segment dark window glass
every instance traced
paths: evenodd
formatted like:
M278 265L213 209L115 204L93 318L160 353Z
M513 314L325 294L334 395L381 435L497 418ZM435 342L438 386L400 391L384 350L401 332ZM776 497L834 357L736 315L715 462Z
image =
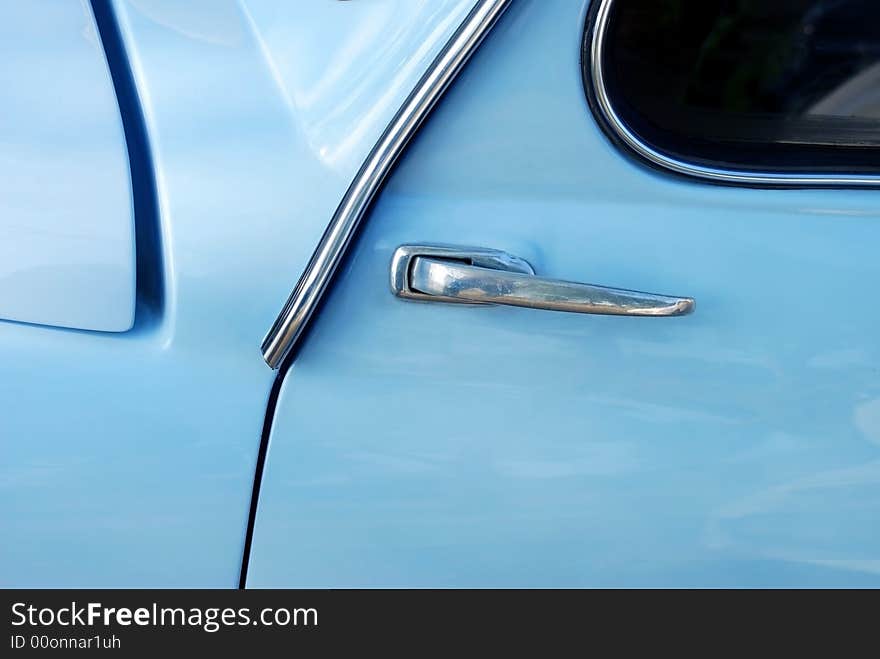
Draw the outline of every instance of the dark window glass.
M654 147L683 160L740 169L855 172L880 170L880 0L613 0L608 20L602 62L607 91L616 111L629 128Z

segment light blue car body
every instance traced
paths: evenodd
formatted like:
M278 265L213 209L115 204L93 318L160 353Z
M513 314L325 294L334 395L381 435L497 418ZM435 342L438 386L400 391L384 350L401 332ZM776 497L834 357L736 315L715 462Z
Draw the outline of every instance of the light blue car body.
M87 265L115 259L123 270L153 263L161 277L137 279L132 327L102 332L46 315L46 298L0 324L0 586L238 586L245 557L247 586L880 586L880 309L875 302L880 270L880 197L876 190L738 188L707 184L646 169L610 143L589 111L580 75L586 0L515 0L414 139L378 198L282 383L261 359L259 344L306 265L344 193L397 109L473 5L473 0L289 3L278 0L178 2L119 0L74 6L50 26L61 37L31 73L35 91L53 86L51 64L89 46L91 71L76 94L105 101L117 94L123 123L84 125L82 137L101 134L92 151L49 139L31 151L51 165L67 164L84 192L82 205L66 198L39 248L50 252L100 213L108 238L70 256ZM422 242L499 248L526 259L539 275L695 297L696 312L682 318L630 318L404 301L389 293L389 262L398 245ZM0 228L13 241L34 210L6 207ZM4 26L31 19L38 3L0 3ZM265 457L250 542L246 542L255 474ZM18 192L8 174L0 182L4 199ZM87 36L95 14L102 39ZM267 452L259 453L268 409Z

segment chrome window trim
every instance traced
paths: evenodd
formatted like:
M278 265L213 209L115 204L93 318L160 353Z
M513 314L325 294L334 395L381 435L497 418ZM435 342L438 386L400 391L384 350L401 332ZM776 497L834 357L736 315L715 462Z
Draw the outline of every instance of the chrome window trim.
M589 49L590 57L591 88L600 113L614 135L639 156L652 164L677 173L710 181L750 186L846 187L880 186L880 175L860 174L800 174L780 172L767 172L717 168L684 161L655 149L630 130L617 114L605 88L602 53L613 0L600 0L595 16Z
M436 103L508 6L511 0L479 0L428 68L389 124L354 179L333 216L305 270L288 300L260 346L264 360L273 369L279 368L298 342L328 286L372 200L398 157Z

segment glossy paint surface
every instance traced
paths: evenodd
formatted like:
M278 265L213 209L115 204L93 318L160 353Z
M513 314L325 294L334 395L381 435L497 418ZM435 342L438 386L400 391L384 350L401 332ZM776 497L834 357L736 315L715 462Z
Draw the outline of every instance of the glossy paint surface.
M269 447L248 578L248 586L880 586L880 339L876 287L880 277L880 192L868 190L765 190L713 186L657 173L626 158L607 142L589 112L581 85L579 61L585 2L517 0L430 119L385 189L282 388ZM543 275L639 290L671 291L697 299L696 313L682 318L622 318L404 301L388 291L389 260L400 243L439 242L501 249L525 258Z
M132 326L135 304L135 265L133 219L127 153L118 107L102 46L87 2L39 0L32 2L0 1L0 41L3 45L4 63L0 70L3 109L0 120L0 319L92 330L123 332Z
M118 335L71 332L0 322L0 529L0 584L7 586L237 586L260 433L274 373L262 362L259 343L292 288L352 176L401 99L422 72L417 66L400 67L405 52L418 53L416 61L426 64L456 25L447 23L435 3L421 3L388 17L390 3L368 3L383 20L396 20L394 30L379 33L359 3L243 3L215 0L183 3L158 0L121 0L113 3L143 109L155 169L166 287L164 313L137 323L132 331ZM358 38L354 25L336 21L327 6L350 5L371 32L367 39L390 51L379 81L344 75L332 84L318 85ZM272 53L271 39L296 41L303 23L327 37L322 48L303 48L296 65L309 75L278 74L286 53ZM318 128L323 108L340 107L332 127ZM445 2L442 6L455 14L468 10L468 2ZM290 97L284 86L296 89L299 80L308 94ZM390 99L380 104L379 91Z
M266 65L295 121L298 132L313 158L317 158L326 175L342 188L337 197L338 202L351 179L427 66L474 5L474 0L382 0L367 2L317 2L308 7L292 7L288 0L244 0L241 5L261 46Z

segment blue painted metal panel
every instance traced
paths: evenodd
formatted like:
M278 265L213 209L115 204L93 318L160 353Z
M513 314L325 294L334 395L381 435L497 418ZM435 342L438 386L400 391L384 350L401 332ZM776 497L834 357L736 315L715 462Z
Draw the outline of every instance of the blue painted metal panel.
M0 70L3 109L0 115L0 313L2 319L82 329L120 332L132 327L135 304L135 264L133 218L126 147L116 97L88 2L17 1L5 0L0 3L0 41L3 45L4 62Z
M368 3L394 30L378 31L369 11L352 4L369 32L362 35L348 24L345 41L331 39L343 27L323 3L240 4L234 1L175 2L120 0L113 4L143 109L155 173L166 295L162 313L117 336L64 331L0 322L0 529L0 585L12 586L237 586L254 470L267 399L274 375L261 360L259 343L295 283L349 182L397 106L456 26L425 2L390 17L387 3ZM343 71L335 82L326 77L356 52L369 53L371 45L386 52L373 79ZM302 38L303 23L327 37L320 49L305 48L294 67L276 45ZM451 15L463 15L471 2L443 2ZM339 107L332 126L321 127L323 108ZM406 53L414 54L417 66L402 65Z
M580 82L579 51L586 3L517 0L413 144L378 203L282 388L270 442L248 579L249 586L542 586L880 585L880 380L880 309L873 303L880 274L880 196L876 191L740 189L705 185L652 172L624 157L606 141L590 115ZM470 307L401 301L388 293L388 262L399 243L434 241L504 249L527 259L541 275L696 297L695 315L671 319L582 316L497 307Z

